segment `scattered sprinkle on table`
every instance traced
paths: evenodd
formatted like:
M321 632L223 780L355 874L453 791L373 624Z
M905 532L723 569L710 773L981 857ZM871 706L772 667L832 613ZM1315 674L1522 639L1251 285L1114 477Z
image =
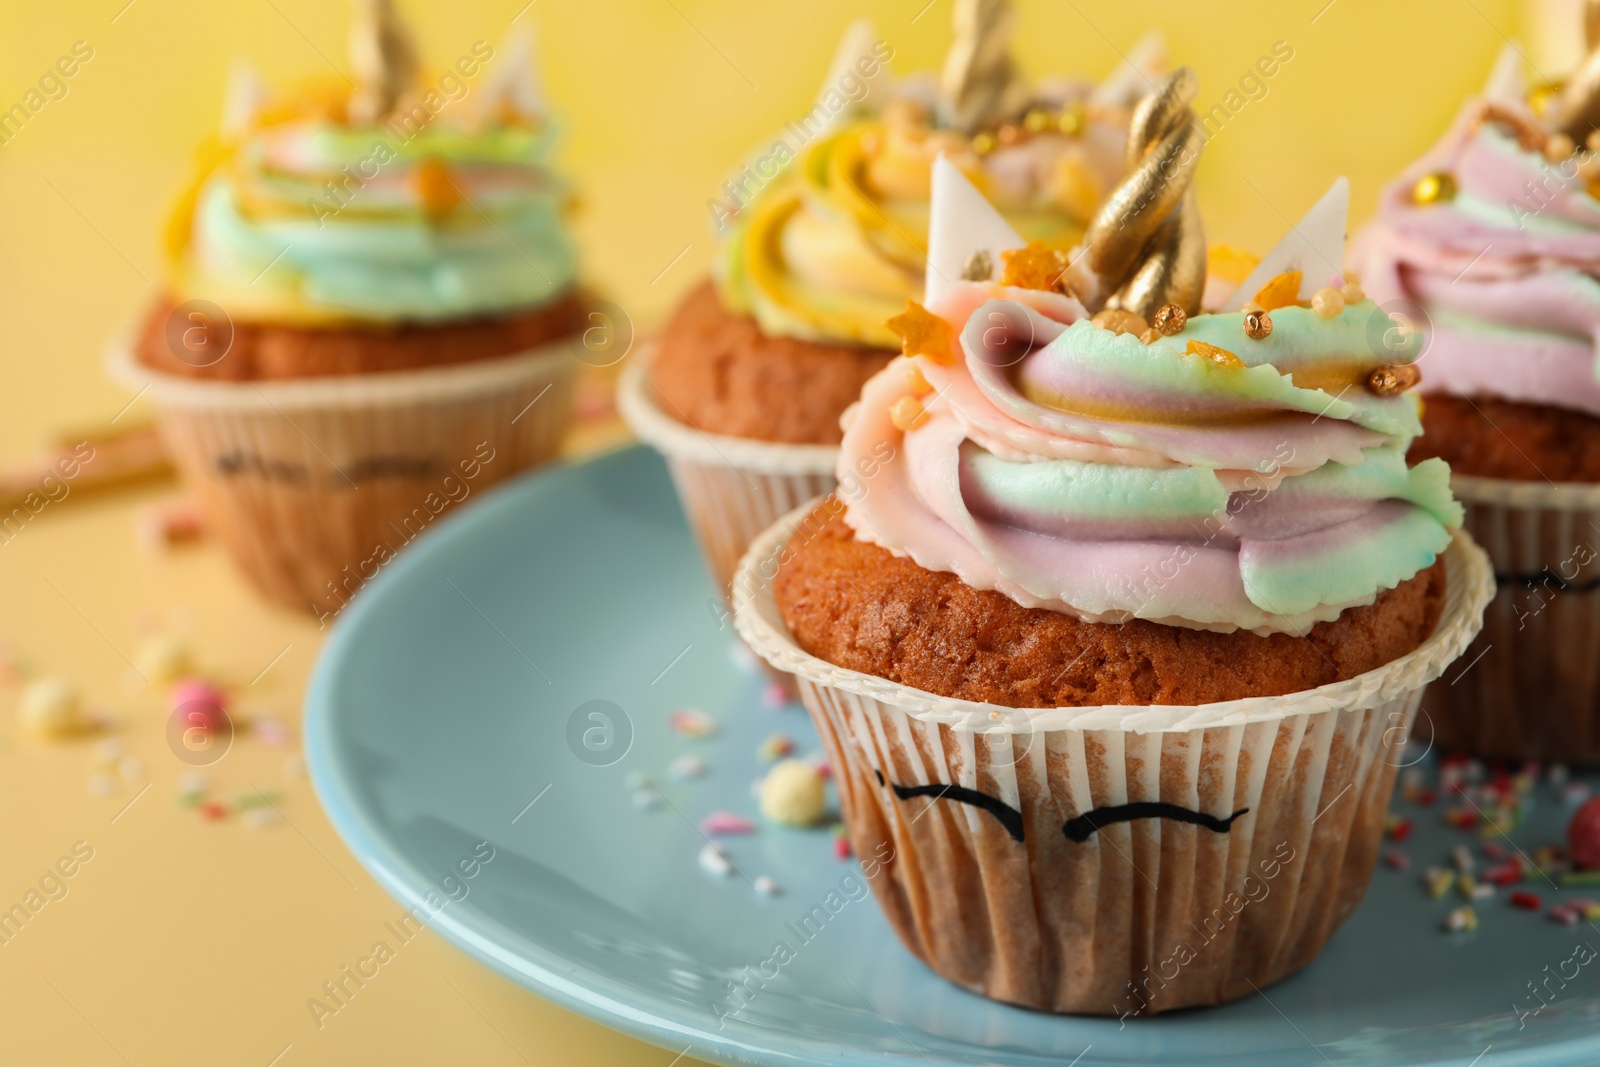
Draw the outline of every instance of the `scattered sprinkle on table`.
M1509 902L1515 907L1536 911L1542 909L1543 903L1542 899L1539 895L1523 890L1517 890L1510 893Z
M758 827L753 821L726 811L714 811L702 819L699 825L701 832L707 835L737 835L754 833Z
M669 716L669 724L673 730L683 735L695 738L706 738L715 734L717 727L716 721L702 710L690 708L674 710Z
M707 773L709 768L704 760L694 754L685 754L677 757L670 762L668 769L670 774L677 779L691 779L704 777Z
M712 874L721 877L726 877L732 874L733 866L725 852L717 844L708 842L700 850L698 854L698 863L703 869Z
M754 879L753 884L757 892L766 896L776 896L782 894L782 889L772 877L763 875Z
M768 737L757 749L758 758L766 762L772 762L792 754L796 747L793 739L787 735L779 733Z

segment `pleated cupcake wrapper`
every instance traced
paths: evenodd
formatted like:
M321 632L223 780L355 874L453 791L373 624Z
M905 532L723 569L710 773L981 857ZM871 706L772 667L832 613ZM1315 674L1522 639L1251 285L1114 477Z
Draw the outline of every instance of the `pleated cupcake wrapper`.
M836 446L782 444L704 433L664 413L650 384L649 369L655 354L654 346L646 346L622 373L618 388L619 410L637 436L662 452L691 526L718 587L725 597L738 562L754 538L802 503L834 489L835 471L839 450Z
M1013 709L945 698L827 663L801 650L783 626L770 581L805 513L803 508L754 541L733 583L737 628L748 644L773 666L792 673L829 753L853 845L890 924L909 950L950 981L996 999L1050 1011L1134 1017L1243 997L1309 963L1365 892L1377 855L1394 774L1420 751L1404 742L1423 688L1468 646L1493 589L1484 553L1459 533L1447 552L1446 606L1436 632L1414 652L1370 673L1303 693L1198 706ZM1169 816L1112 819L1140 803L1166 804L1232 823L1202 825Z
M1557 485L1456 475L1451 484L1467 511L1466 527L1489 555L1500 586L1485 615L1483 630L1458 667L1430 688L1424 699L1420 734L1431 723L1436 744L1484 756L1600 764L1600 485Z
M157 408L162 438L188 486L200 499L209 527L253 584L274 601L324 617L336 613L385 563L454 506L556 453L568 424L579 363L563 343L504 358L426 370L289 381L235 382L202 381L161 374L139 365L126 344L115 342L106 355L111 376L131 388L148 391Z

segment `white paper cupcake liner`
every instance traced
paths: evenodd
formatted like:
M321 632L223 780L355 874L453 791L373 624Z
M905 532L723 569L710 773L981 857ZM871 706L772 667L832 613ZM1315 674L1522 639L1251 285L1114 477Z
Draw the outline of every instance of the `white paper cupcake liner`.
M1423 706L1438 745L1483 756L1600 764L1600 485L1538 483L1455 475L1451 486L1467 509L1466 527L1490 557L1499 587L1485 614L1483 630L1458 667L1428 690Z
M120 339L107 350L108 371L123 385L148 394L157 407L162 438L185 481L200 498L208 523L242 571L268 598L323 617L337 612L391 558L436 521L443 512L556 453L568 424L579 363L563 342L509 357L431 369L342 377L244 382L194 380L156 372L140 364Z
M1380 847L1388 798L1422 688L1467 647L1493 590L1488 562L1468 538L1459 534L1446 553L1447 597L1436 633L1410 654L1362 676L1302 693L1197 706L1014 709L946 698L829 664L801 650L783 626L770 581L806 511L802 508L754 541L734 581L737 628L750 647L776 668L792 673L829 751L852 842L889 921L906 947L945 978L990 997L1043 1010L1133 1017L1243 997L1309 963L1364 894ZM1154 818L1126 805L1171 804ZM985 794L984 806L954 797L959 789Z
M637 436L663 453L684 509L718 588L725 595L740 558L754 538L799 505L833 489L838 453L837 446L780 444L702 432L662 411L648 375L655 353L654 346L646 346L623 371L618 386L619 411Z

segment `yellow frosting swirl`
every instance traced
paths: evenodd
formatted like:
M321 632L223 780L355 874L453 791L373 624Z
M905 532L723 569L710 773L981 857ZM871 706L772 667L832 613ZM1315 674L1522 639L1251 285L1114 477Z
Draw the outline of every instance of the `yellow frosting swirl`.
M905 100L892 102L883 115L862 119L827 134L806 147L790 169L761 191L738 216L719 258L716 273L723 299L729 309L754 316L766 333L895 349L899 339L883 324L923 292L932 163L942 153L961 169L1024 236L1066 251L1076 244L1099 201L1121 174L1127 115L1119 108L1100 108L1074 122L1074 133L1056 129L1020 134L1014 142L980 154L971 140L953 131L931 128L922 109Z

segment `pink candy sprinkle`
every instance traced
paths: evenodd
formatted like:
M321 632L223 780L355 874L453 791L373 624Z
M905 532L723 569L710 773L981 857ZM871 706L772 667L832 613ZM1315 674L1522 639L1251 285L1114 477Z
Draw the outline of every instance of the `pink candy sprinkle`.
M853 851L848 837L842 835L835 838L834 845L834 851L835 857L841 860L847 860L852 857Z
M672 729L689 737L702 738L711 736L716 732L717 726L716 721L704 712L697 709L687 708L673 711L669 717L669 724Z
M724 811L715 811L703 818L699 825L702 832L708 836L748 834L755 832L757 828L754 822L732 813Z
M769 762L791 755L795 749L795 743L791 737L783 734L776 734L766 739L758 749L758 757Z
M764 686L761 699L764 705L770 708L777 709L786 706L790 700L790 693L783 684L776 682L770 682Z
M1408 855L1396 849L1386 849L1383 854L1383 861L1386 866L1398 871L1403 871L1409 868L1411 861Z
M197 715L203 716L212 729L220 728L226 716L228 698L220 688L200 678L187 678L175 684L169 693L169 709L174 713L182 712L186 717Z
M1578 911L1569 905L1557 905L1551 907L1547 913L1550 920L1565 925L1572 925L1576 924L1580 916Z

